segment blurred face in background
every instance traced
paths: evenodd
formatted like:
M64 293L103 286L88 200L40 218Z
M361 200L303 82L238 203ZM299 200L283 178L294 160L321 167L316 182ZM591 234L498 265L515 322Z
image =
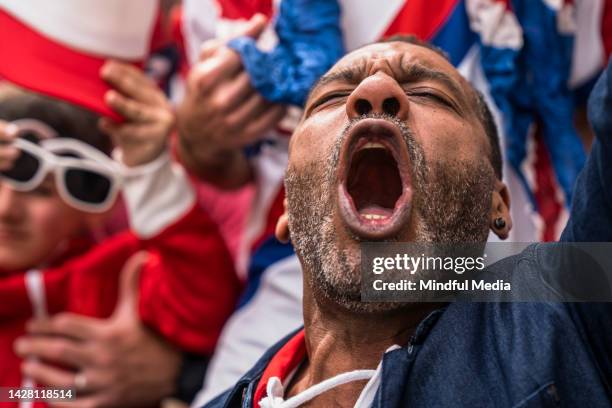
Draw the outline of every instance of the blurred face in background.
M52 172L46 176L38 187L26 192L14 190L6 181L0 180L0 272L18 272L26 269L43 267L53 262L69 248L69 241L83 236L104 222L108 214L93 214L82 211L70 205L61 198ZM65 102L22 89L8 83L0 83L0 123L5 123L26 119L38 121L45 125L62 137L72 137L105 152L110 151L110 140L97 128L98 116L87 110ZM39 137L52 137L40 134Z
M84 231L86 214L71 207L62 200L58 193L52 176L48 175L45 181L35 190L28 192L19 192L14 190L4 182L0 182L0 269L6 271L18 271L42 266L65 249L69 239L76 237Z

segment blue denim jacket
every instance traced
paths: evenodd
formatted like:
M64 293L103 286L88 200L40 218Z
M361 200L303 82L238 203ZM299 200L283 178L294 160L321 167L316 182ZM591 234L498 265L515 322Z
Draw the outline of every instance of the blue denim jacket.
M386 353L383 358L381 384L374 398L373 407L428 407L612 407L612 303L476 303L456 302L432 313L420 323L408 346ZM597 84L589 102L589 116L598 137L583 171L577 180L570 219L561 240L575 242L612 241L612 192L606 189L606 182L612 182L612 61ZM291 338L292 334L271 348L259 361L233 388L209 403L206 408L229 407L251 408L254 391L263 371L274 354ZM498 266L503 271L525 277L536 276L541 268L535 255L540 245L534 244L520 254L501 261Z

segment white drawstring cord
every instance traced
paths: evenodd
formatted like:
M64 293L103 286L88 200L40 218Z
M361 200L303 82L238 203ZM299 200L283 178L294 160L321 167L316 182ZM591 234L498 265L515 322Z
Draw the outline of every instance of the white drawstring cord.
M38 319L43 319L48 317L44 279L42 272L38 270L34 269L26 272L24 279L26 288L33 312L33 316ZM36 383L29 377L24 377L22 380L21 387L26 388L32 388L36 386ZM33 401L23 401L19 403L19 408L29 408L33 407ZM37 361L37 358L28 358L27 361Z
M270 378L267 384L267 396L260 401L260 408L296 408L308 401L325 392L340 385L355 381L368 380L375 375L376 370L357 370L346 373L343 373L322 382L311 387L299 394L285 401L283 400L284 393L284 389L279 378L275 377Z

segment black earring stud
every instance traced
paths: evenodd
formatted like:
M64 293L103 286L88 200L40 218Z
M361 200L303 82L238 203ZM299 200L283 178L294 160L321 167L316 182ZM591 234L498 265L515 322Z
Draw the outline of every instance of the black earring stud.
M495 229L503 229L506 225L506 223L504 219L500 217L494 220L494 225Z

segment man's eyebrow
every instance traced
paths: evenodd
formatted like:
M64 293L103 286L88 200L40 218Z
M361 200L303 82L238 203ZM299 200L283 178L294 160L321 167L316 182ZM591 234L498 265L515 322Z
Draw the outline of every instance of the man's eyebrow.
M443 72L419 63L403 63L403 57L400 66L400 72L397 78L399 83L407 83L431 80L432 81L441 83L447 87L454 94L458 96L464 95L463 89L458 82L449 75ZM332 71L320 77L311 89L308 99L321 87L331 82L340 81L350 85L358 85L366 76L366 71L367 58L362 58L349 66Z
M418 63L412 63L410 64L402 64L400 77L397 78L398 82L403 83L417 82L430 80L432 81L441 83L451 90L452 93L458 96L465 95L462 86L448 74Z
M316 85L321 86L334 81L340 80L344 82L351 83L359 82L362 78L362 69L355 67L346 67L327 74L320 78Z
M350 84L357 84L362 81L365 75L366 60L364 59L355 62L349 66L337 69L326 74L319 78L312 88L310 93L313 94L316 89L329 83L337 81L341 81Z

